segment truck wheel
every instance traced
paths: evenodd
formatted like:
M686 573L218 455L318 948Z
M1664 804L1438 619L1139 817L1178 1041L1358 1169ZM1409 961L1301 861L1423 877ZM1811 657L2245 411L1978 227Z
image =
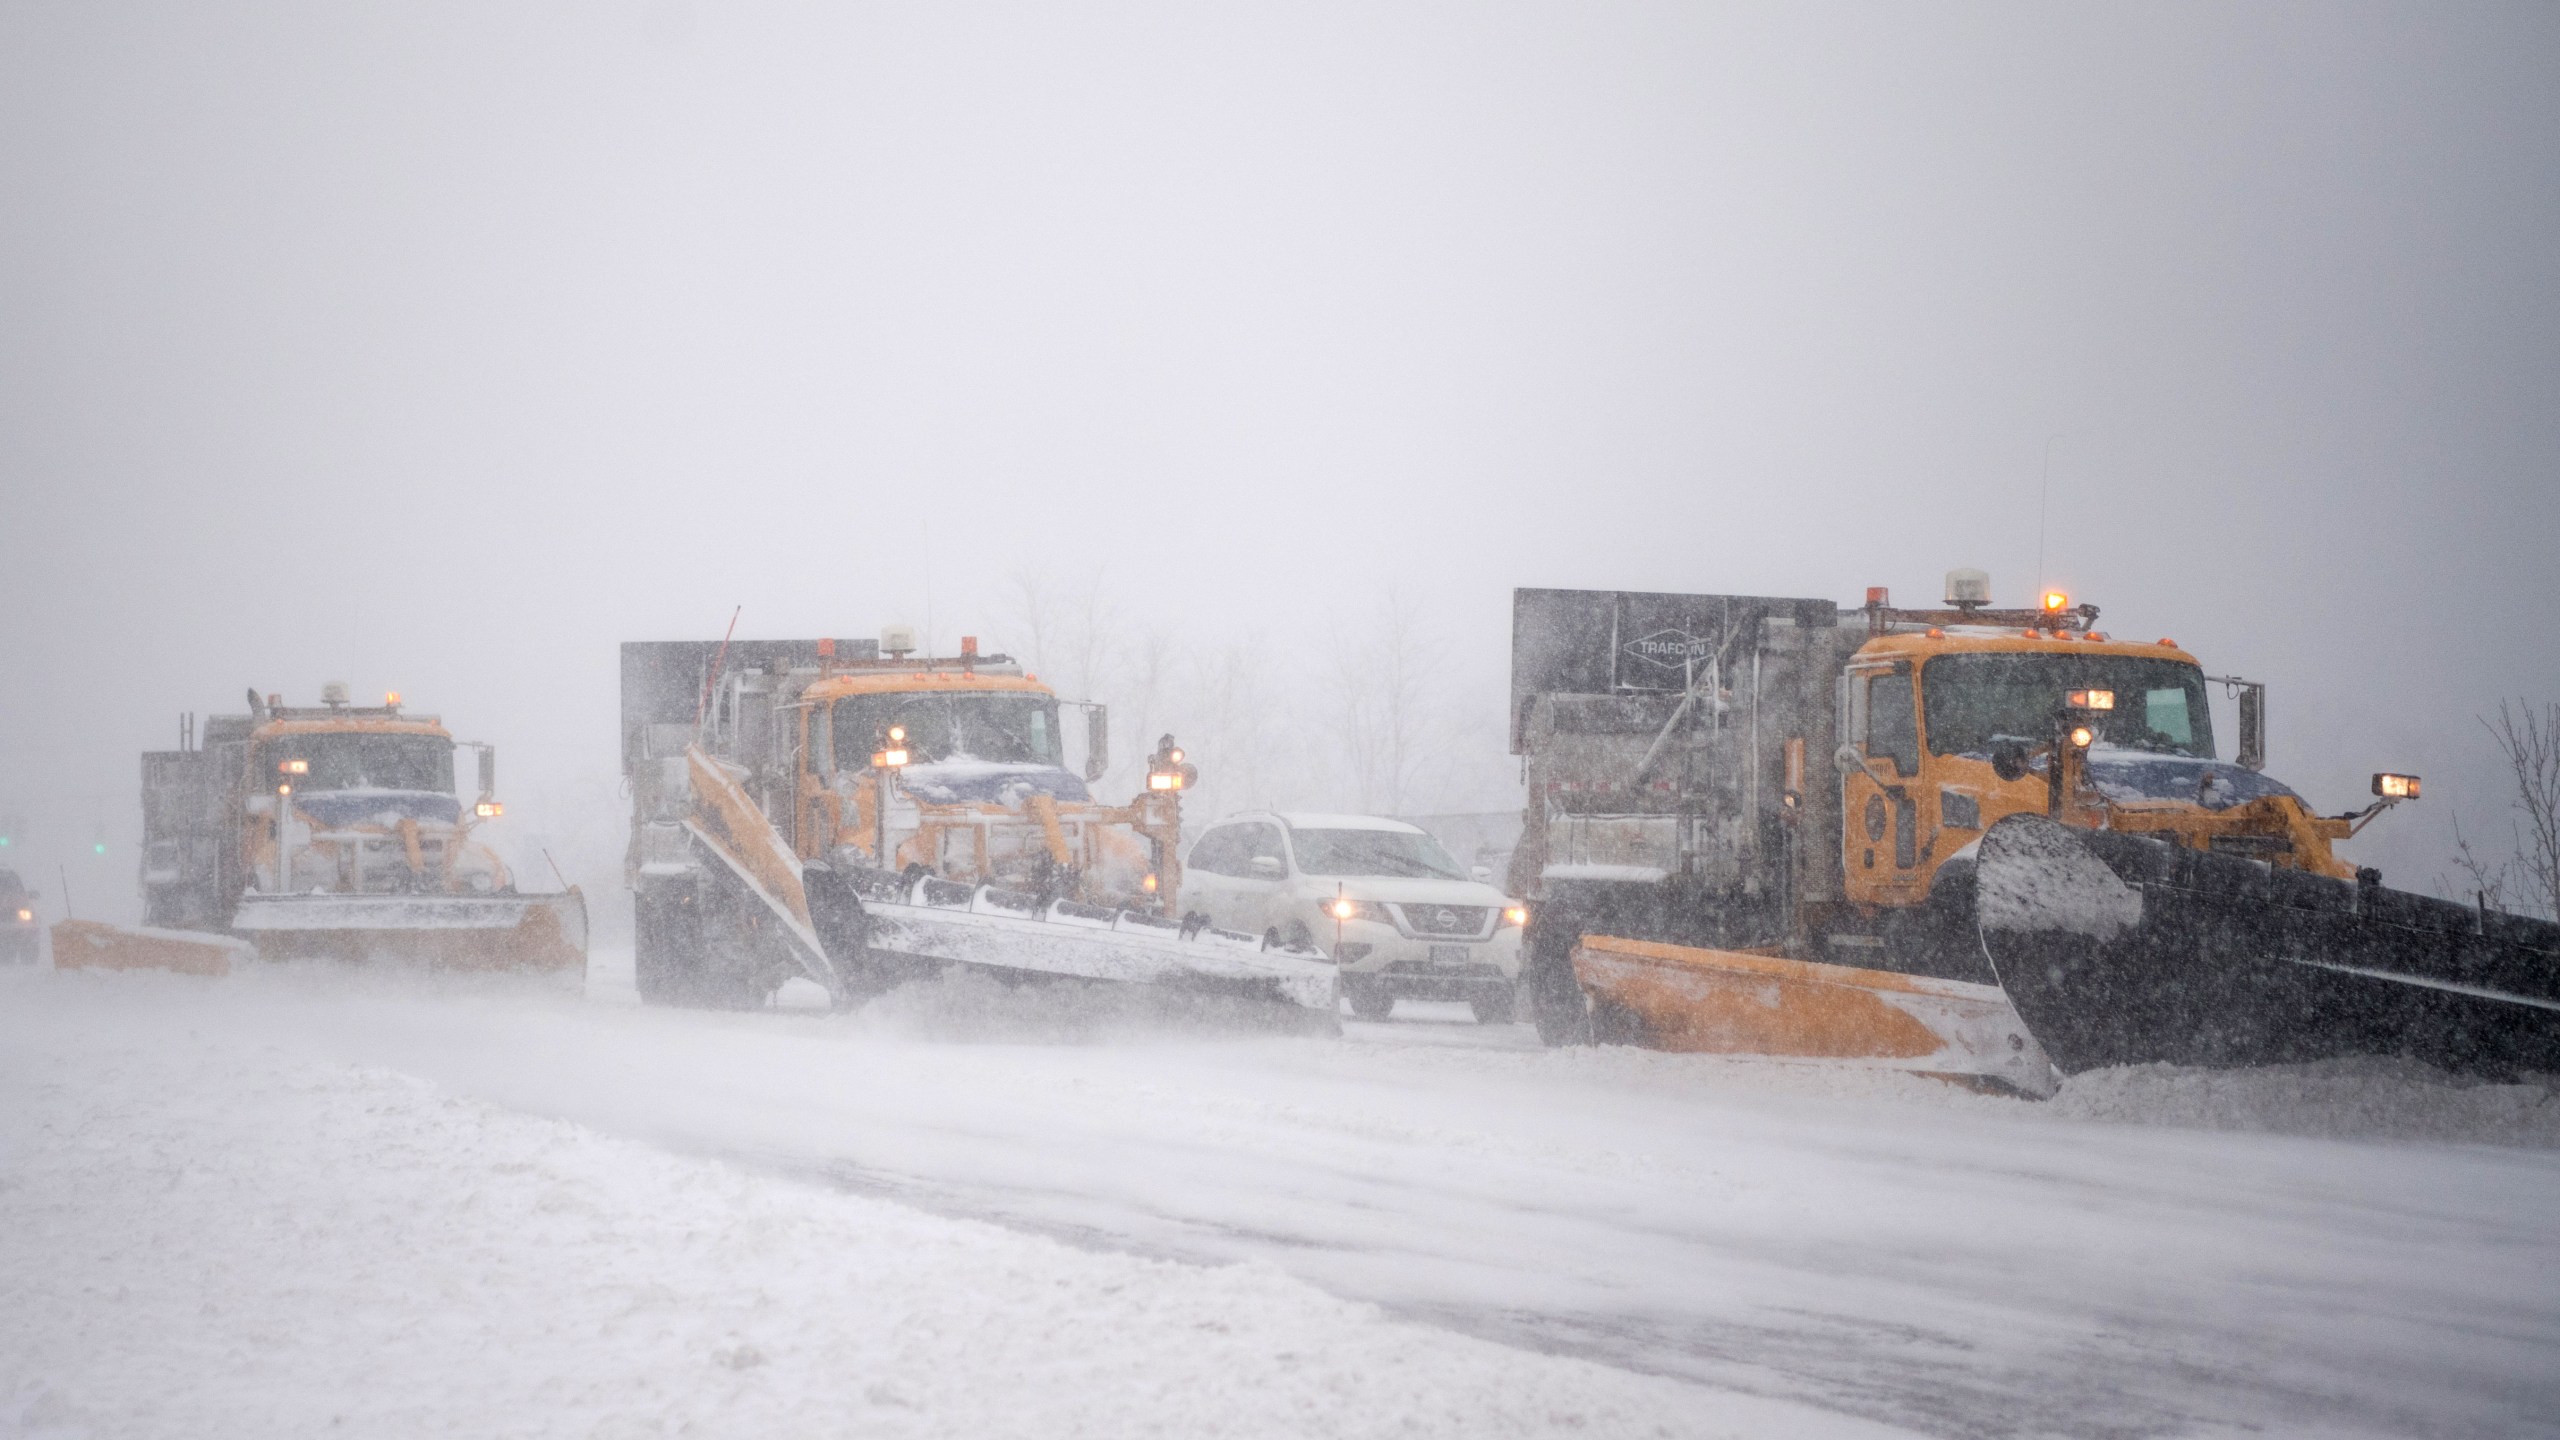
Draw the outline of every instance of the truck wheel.
M697 877L635 893L635 985L644 1003L714 1009L751 1009L763 1006L775 987L758 972L753 953L741 945L732 897L712 892Z
M693 881L651 886L634 892L635 986L642 1001L647 1004L670 1005L694 1003L687 984L690 961L702 951L700 913Z
M1593 1043L1588 1005L1571 968L1571 949L1580 936L1580 922L1570 914L1542 911L1535 914L1524 948L1521 983L1542 1044L1552 1047Z
M1644 1027L1634 1013L1612 1002L1596 996L1587 996L1589 1043L1596 1045L1640 1045L1644 1038Z
M1394 996L1383 988L1366 984L1354 986L1346 983L1344 993L1356 1017L1374 1021L1389 1019L1394 1009Z
M839 992L832 997L834 1009L849 1009L891 988L897 981L873 961L868 948L869 918L851 878L820 861L804 866L804 889L814 928L840 980Z

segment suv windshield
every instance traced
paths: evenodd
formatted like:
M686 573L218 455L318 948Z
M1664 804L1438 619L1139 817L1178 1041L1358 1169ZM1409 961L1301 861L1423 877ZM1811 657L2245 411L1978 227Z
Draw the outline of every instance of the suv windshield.
M1961 654L1935 657L1924 667L1922 683L1929 749L1938 755L1987 755L1996 736L2012 736L2037 744L2051 737L2054 713L2068 690L2089 688L2113 690L2114 709L2094 713L2101 743L2156 752L2212 759L2215 753L2203 677L2196 666L2180 661L2105 655L2019 654Z
M257 778L273 784L279 762L298 759L309 763L308 775L292 777L298 791L388 790L453 794L453 741L440 736L420 734L339 733L286 736L262 745Z
M1305 874L1332 876L1376 876L1463 879L1468 877L1430 834L1412 832L1362 829L1291 829L1300 870Z
M904 725L912 761L924 764L958 759L1062 767L1055 699L1043 694L1016 692L904 693L851 696L837 701L832 718L834 751L839 768L864 769L890 725Z

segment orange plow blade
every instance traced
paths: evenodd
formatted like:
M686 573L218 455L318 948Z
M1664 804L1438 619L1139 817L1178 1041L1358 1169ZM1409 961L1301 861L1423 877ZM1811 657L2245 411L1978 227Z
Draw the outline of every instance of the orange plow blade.
M1732 951L1586 934L1573 952L1574 973L1591 1002L1598 1034L1669 1051L1852 1062L1998 1086L2040 1098L2054 1093L2055 1069L1998 987Z
M157 969L219 978L254 958L254 949L245 941L197 932L109 925L101 922L66 919L50 927L55 969Z

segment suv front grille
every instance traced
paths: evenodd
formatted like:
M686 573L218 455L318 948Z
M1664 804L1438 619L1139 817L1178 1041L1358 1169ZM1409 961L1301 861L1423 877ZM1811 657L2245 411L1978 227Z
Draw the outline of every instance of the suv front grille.
M1490 911L1490 907L1474 906L1422 904L1401 904L1397 907L1408 930L1418 935L1462 937L1476 937L1483 933Z

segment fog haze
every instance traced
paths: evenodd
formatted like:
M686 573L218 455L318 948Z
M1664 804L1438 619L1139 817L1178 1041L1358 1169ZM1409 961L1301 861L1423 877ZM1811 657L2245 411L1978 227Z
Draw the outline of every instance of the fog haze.
M1165 725L1198 713L1215 674L1249 677L1255 723L1282 728L1253 787L1215 788L1234 758L1190 731L1214 801L1363 804L1328 750L1357 659L1403 614L1447 752L1396 797L1407 810L1517 807L1500 710L1515 585L1933 600L1946 568L1979 565L2010 604L2045 579L2101 606L2110 633L2173 636L2220 672L2271 683L2273 771L2336 812L2382 767L2424 772L2429 793L2348 851L2414 889L2450 872L2451 822L2505 836L2496 754L2474 718L2506 696L2560 699L2560 85L2560 13L2546 6L2045 6L507 7L74 6L0 5L0 648L0 815L22 831L8 863L109 918L133 915L137 751L173 744L179 712L235 710L247 685L310 704L324 679L393 689L499 749L517 847L553 848L591 891L618 883L614 647L625 640L751 636L867 635L893 620L1011 650L1118 707L1148 645L1171 666ZM1104 642L1028 644L1025 589L1100 621Z

